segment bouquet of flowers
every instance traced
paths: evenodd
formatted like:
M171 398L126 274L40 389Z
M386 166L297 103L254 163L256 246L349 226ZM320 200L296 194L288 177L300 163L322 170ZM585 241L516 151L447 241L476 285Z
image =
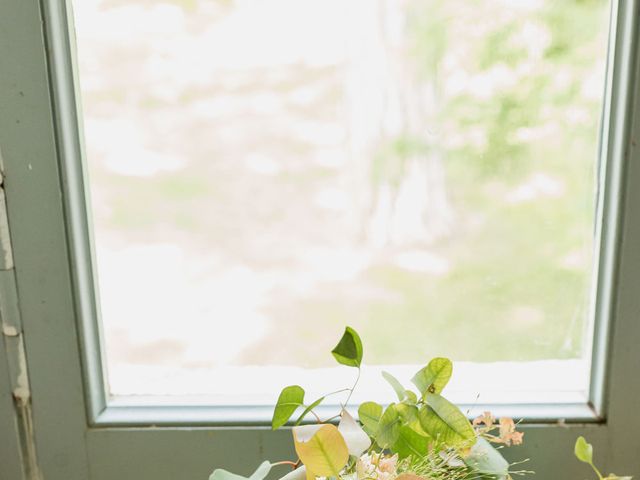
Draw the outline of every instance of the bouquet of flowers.
M373 401L363 402L357 410L359 422L347 410L348 402L358 382L363 354L362 340L354 329L347 327L340 341L331 353L340 364L358 369L354 386L340 391L350 393L338 416L322 421L314 411L325 399L326 395L307 404L304 389L298 385L286 386L280 394L273 413L272 428L277 429L289 422L297 411L302 411L293 422L292 432L297 461L263 462L249 478L218 469L211 474L210 480L263 480L275 466L283 465L293 469L280 480L450 480L480 478L507 480L514 474L528 473L523 471L513 471L498 449L523 443L523 433L517 431L514 421L508 417L497 420L488 411L471 422L462 411L441 394L452 376L452 362L446 358L434 358L411 379L417 391L406 389L397 379L387 372L382 373L397 395L397 402L384 407ZM309 415L313 415L318 423L302 424ZM340 419L337 425L331 422Z

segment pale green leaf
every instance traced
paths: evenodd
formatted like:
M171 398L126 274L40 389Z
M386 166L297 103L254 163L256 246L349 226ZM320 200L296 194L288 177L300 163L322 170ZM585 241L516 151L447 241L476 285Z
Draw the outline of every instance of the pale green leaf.
M469 453L464 459L465 464L477 472L482 474L503 477L508 474L509 464L503 457L500 452L491 445L486 439L479 437L471 449Z
M331 352L338 362L344 365L359 368L361 364L363 355L363 349L361 340L357 332L350 327L346 327L345 331L341 339L334 349Z
M603 479L604 480L632 480L633 477L629 476L625 476L621 477L614 474L609 474L608 476Z
M426 393L426 399L428 404L421 409L419 413L419 417L422 428L432 437L440 442L453 446L468 441L470 446L475 440L475 433L473 428L468 420L459 408L438 394Z
M396 408L395 404L391 403L386 409L380 419L375 437L376 442L383 448L393 445L398 439L401 422L401 418Z
M371 441L368 435L346 410L342 410L341 419L338 426L338 429L342 435L348 447L349 454L358 457L371 446Z
M585 440L583 436L579 436L577 440L574 448L574 452L577 458L582 462L588 463L590 466L593 462L593 446Z
M348 448L342 435L336 426L331 424L293 427L293 433L295 450L307 470L307 475L338 477L340 471L347 463L349 456Z
M400 425L398 438L395 443L390 447L391 451L398 454L401 459L409 456L414 456L417 458L421 458L426 455L428 448L429 438L416 432L416 431L407 425Z
M591 465L593 461L593 450L592 445L588 443L583 436L579 436L575 443L574 452L576 457L581 461L587 463Z
M403 403L414 405L416 404L418 400L416 395L413 391L409 390L405 390L405 398L403 401Z
M405 390L401 383L390 373L382 370L382 375L385 380L391 385L395 392L397 396L399 401L402 401L405 397Z
M420 392L423 396L427 393L441 393L451 377L453 366L451 361L447 358L438 357L431 360L426 367L423 368L415 374L411 381L415 384Z
M272 467L272 464L268 461L264 461L258 468L249 478L249 480L263 480L269 473Z
M378 403L369 401L361 404L358 409L358 417L363 426L364 430L371 436L375 437L378 429L378 425L384 408Z
M217 469L210 475L209 480L263 480L267 476L271 469L273 465L268 461L264 461L250 477L246 477L235 474L227 471L223 469Z
M304 406L304 397L305 391L300 386L294 385L285 387L280 394L275 407L272 420L272 425L273 431L284 425L298 408Z
M305 480L306 478L306 468L303 464L297 468L296 469L291 471L279 479L280 480Z

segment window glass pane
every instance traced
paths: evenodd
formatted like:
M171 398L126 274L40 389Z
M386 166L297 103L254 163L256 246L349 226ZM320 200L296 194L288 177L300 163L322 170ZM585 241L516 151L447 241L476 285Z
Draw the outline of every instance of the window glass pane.
M546 400L575 401L587 389L590 355L598 137L603 99L609 7L605 0L84 0L75 2L80 74L102 313L111 394L211 394L213 403L271 401L285 381L334 386L334 362L328 353L347 323L362 333L367 364L393 367L405 379L432 356L443 355L460 362L459 399L498 385L506 393L490 400L514 400L524 386ZM482 365L499 361L504 374L488 378ZM374 374L364 380L364 389L378 389Z

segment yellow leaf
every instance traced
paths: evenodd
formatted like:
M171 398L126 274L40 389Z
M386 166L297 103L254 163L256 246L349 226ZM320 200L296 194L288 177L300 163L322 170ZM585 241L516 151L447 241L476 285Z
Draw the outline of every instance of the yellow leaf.
M295 427L293 430L294 444L296 452L300 459L307 469L307 475L323 476L327 477L331 476L338 477L340 471L347 463L349 456L348 448L342 435L334 425L330 424L319 426L311 436L308 427Z
M306 480L316 480L316 476L308 469L306 469Z

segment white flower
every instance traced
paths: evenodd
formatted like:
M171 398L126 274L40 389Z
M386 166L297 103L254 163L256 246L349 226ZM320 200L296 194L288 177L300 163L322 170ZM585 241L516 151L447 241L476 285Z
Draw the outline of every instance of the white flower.
M397 467L398 455L389 456L373 453L372 454L363 454L358 461L356 467L358 480L368 480L372 479L377 480L393 480L397 474Z

